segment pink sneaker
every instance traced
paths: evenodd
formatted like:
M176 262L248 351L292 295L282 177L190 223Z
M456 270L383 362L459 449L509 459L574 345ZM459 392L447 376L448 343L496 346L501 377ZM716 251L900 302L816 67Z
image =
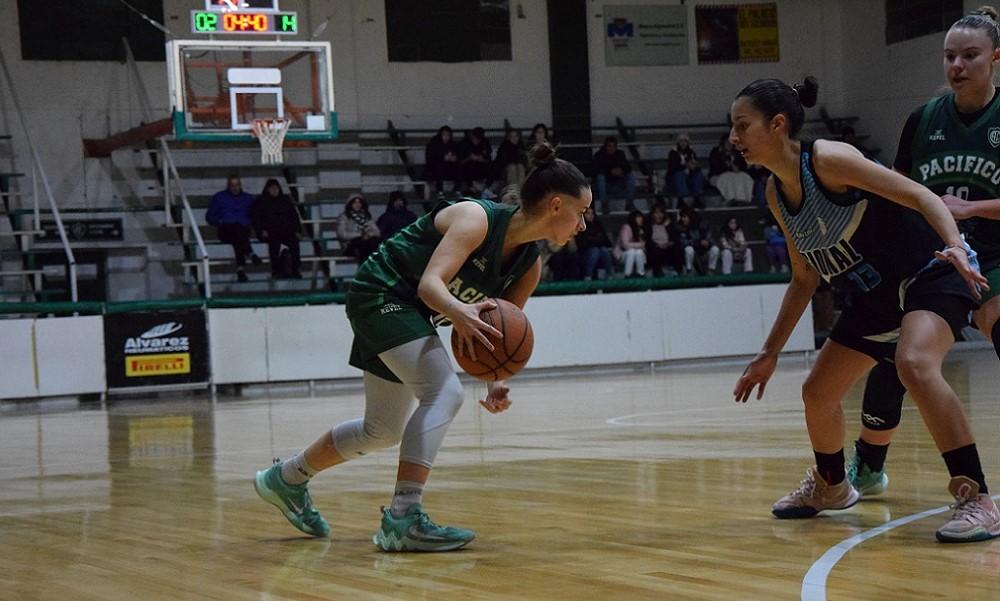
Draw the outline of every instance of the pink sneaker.
M986 494L979 494L979 484L966 476L956 476L951 479L948 489L956 501L951 507L953 511L952 518L936 531L936 539L942 542L972 542L988 540L1000 536L1000 511L991 497Z
M815 468L811 467L806 471L806 478L800 482L799 488L778 500L772 507L772 513L779 518L802 518L811 517L824 510L831 509L846 509L857 503L860 498L860 493L854 488L846 477L841 483L829 486Z

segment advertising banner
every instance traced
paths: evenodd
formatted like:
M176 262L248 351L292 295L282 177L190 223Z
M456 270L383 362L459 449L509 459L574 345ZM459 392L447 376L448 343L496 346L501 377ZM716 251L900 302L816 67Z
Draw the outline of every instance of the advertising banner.
M605 26L605 46L606 66L665 65L689 65L687 8L683 6L639 5L605 5L603 11Z
M698 55L698 64L713 64L759 62L779 62L780 50L777 15L777 5L773 3L732 5L700 6L695 8Z
M208 346L205 313L200 310L110 314L104 317L104 323L107 383L109 389L170 384L199 383L208 382Z

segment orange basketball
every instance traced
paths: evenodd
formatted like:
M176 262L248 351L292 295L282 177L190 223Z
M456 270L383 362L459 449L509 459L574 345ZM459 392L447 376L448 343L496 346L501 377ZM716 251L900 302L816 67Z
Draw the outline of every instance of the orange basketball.
M530 357L533 349L533 332L529 321L519 307L505 300L497 298L492 300L498 305L493 309L482 312L480 318L485 322L503 333L503 340L490 339L496 348L491 353L478 339L474 343L476 360L459 354L457 331L452 333L452 349L457 361L464 371L475 378L485 381L506 380L523 369Z

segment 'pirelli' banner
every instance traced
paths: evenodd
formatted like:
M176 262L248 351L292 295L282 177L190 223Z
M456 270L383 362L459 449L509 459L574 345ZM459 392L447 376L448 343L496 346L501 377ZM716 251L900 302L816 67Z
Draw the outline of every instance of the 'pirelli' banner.
M107 384L109 388L122 388L155 385L207 382L208 378L208 350L205 312L198 310L182 311L125 313L106 315L104 320Z

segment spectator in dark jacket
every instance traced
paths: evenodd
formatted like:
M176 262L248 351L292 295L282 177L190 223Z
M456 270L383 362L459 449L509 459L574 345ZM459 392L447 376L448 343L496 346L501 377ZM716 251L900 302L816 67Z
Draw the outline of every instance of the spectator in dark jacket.
M504 179L504 185L520 185L524 182L528 165L527 155L519 130L510 129L506 133L505 139L498 148L495 159L498 175Z
M690 274L696 271L700 274L714 273L720 254L720 249L713 242L700 222L700 217L695 210L686 208L680 212L679 223L677 230L679 242L683 249L685 274Z
M268 179L262 192L257 198L252 208L251 215L253 226L259 239L268 245L269 260L273 277L278 278L284 277L301 278L299 240L301 232L301 222L298 210L290 197L283 192L277 179ZM285 265L281 250L282 246L286 247L291 261L290 265Z
M595 178L597 197L602 206L602 210L605 214L609 212L608 196L609 192L619 197L623 195L626 201L626 210L633 211L636 183L630 164L623 151L618 149L618 142L616 137L612 136L606 139L601 149L594 155L592 164Z
M244 270L246 259L249 255L255 264L260 263L260 259L253 253L250 243L251 225L250 211L255 197L243 191L240 178L234 174L228 177L227 188L213 195L206 217L206 222L217 229L219 240L233 246L237 268L237 275L240 281L244 283L248 279Z
M459 147L460 162L465 189L480 193L489 185L491 179L492 151L491 145L485 136L485 130L481 127L477 127L467 133Z
M698 205L704 188L704 177L696 153L690 145L690 137L686 134L679 134L675 149L671 150L668 156L668 177L678 200L690 199L692 205Z
M603 269L604 278L609 278L613 275L612 243L602 223L595 213L592 207L588 207L584 215L586 230L577 234L576 239L578 251L582 256L583 262L583 276L586 281L598 276L598 268Z
M376 224L384 241L417 219L417 216L407 208L407 201L403 193L397 190L390 193L388 206L383 214L377 219Z
M437 133L427 144L425 150L425 163L424 178L427 182L426 190L430 192L431 188L438 193L443 193L446 183L452 186L461 179L461 171L459 163L459 150L457 142L453 138L453 133L450 127L442 126Z

